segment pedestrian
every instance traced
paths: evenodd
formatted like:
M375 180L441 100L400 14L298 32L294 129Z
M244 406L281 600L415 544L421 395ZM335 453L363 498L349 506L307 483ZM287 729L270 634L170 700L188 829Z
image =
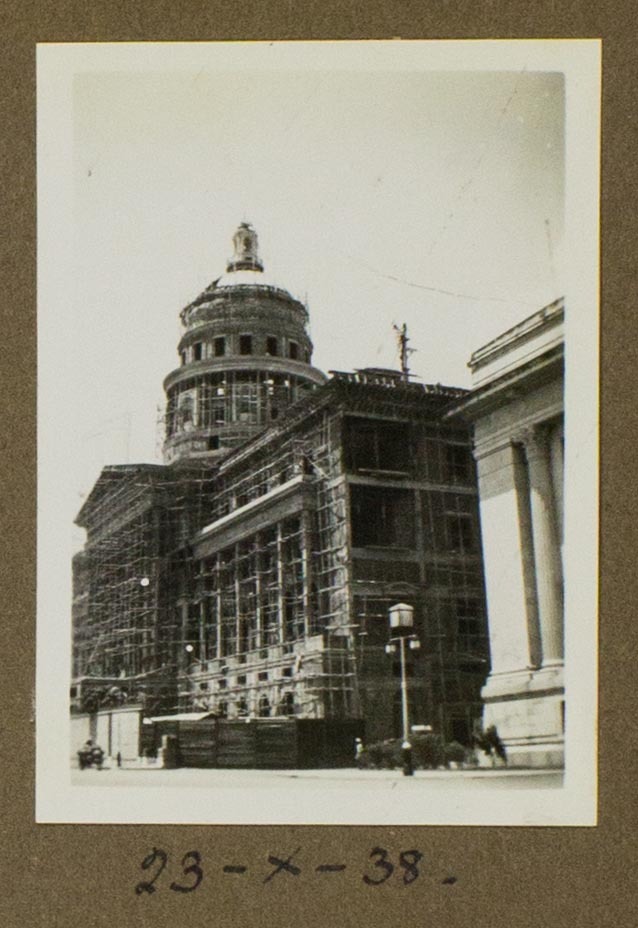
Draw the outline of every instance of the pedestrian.
M356 736L355 741L355 764L358 768L362 768L362 755L364 750L364 746L361 738Z
M91 761L93 748L93 740L88 738L84 745L77 751L80 771L91 765Z
M97 743L93 745L91 753L91 761L92 765L96 767L97 770L102 770L104 758L104 751Z

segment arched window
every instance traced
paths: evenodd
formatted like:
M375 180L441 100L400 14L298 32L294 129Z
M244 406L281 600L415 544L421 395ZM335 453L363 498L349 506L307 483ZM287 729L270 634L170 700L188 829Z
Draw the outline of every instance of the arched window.
M294 716L295 710L294 694L291 692L285 692L279 707L279 714L283 716Z

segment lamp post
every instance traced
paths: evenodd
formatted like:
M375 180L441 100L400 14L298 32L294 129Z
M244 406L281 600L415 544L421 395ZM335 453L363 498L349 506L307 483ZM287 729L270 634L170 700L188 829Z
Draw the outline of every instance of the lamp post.
M398 650L400 658L402 721L403 738L402 743L403 773L407 776L412 776L414 772L410 734L408 692L405 655L406 649L406 641L410 650L419 650L420 642L418 638L412 631L414 623L414 607L400 602L389 609L389 619L391 636L385 649L387 654L392 655Z

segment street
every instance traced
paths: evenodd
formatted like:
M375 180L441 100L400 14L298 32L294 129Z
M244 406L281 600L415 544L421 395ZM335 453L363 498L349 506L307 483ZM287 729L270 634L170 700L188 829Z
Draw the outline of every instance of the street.
M254 795L255 791L286 788L305 795L312 790L330 791L383 792L399 786L403 790L470 791L499 790L552 789L563 787L563 772L559 770L478 769L464 770L417 770L413 777L405 777L400 770L359 770L354 768L338 769L291 770L217 769L189 768L167 769L139 765L118 767L112 764L100 771L93 769L84 770L74 769L71 776L72 785L110 787L152 787L190 789L199 787L217 790L227 788L235 789L244 787Z

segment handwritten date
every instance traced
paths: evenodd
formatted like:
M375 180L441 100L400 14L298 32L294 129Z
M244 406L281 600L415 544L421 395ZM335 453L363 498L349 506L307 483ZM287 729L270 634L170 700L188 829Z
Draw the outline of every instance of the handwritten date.
M393 876L406 886L415 882L422 875L419 866L425 855L418 849L406 849L399 852L398 857L393 858L388 850L379 846L371 848L365 872L359 871L359 877L367 885L372 887L384 884ZM169 890L181 894L188 894L197 890L204 878L204 868L201 853L195 849L185 853L181 859L181 874L169 884ZM155 894L159 882L169 862L169 855L164 849L153 847L141 863L141 869L149 872L149 877L135 885L135 893L139 896ZM293 879L301 877L302 869L298 861L301 847L287 855L267 854L267 861L271 868L265 875L261 874L260 881L264 884L274 880ZM344 862L325 862L312 867L314 873L323 874L343 873L349 866ZM241 864L224 864L221 868L222 874L241 876L248 873L248 867ZM454 876L447 876L440 881L443 885L453 885L458 879Z

